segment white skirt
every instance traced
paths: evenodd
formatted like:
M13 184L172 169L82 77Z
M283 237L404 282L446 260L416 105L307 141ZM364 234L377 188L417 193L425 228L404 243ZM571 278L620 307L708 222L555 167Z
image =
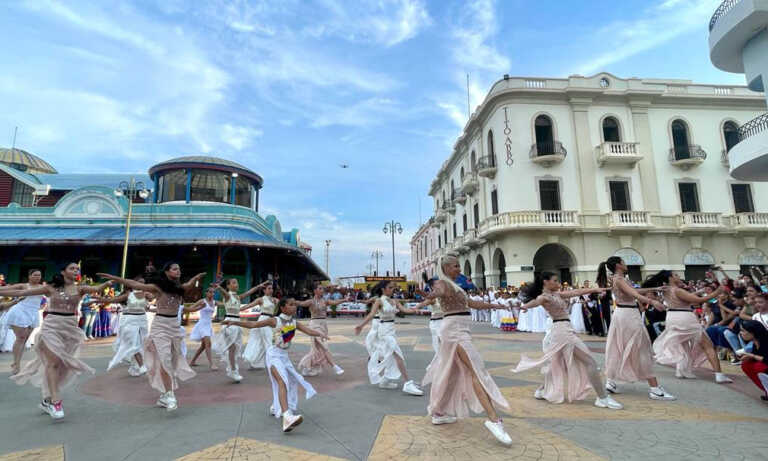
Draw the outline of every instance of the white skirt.
M6 310L0 317L0 352L9 352L11 351L16 338L15 335L7 323L8 312Z
M235 370L239 369L237 362L237 358L241 355L242 343L242 330L240 326L232 325L226 325L220 329L218 333L214 337L212 344L212 350L219 355L221 360L227 365L227 371L230 371L229 354L229 348L234 345L235 349Z
M402 377L395 358L395 353L404 361L404 356L397 342L395 331L394 322L381 322L379 325L376 346L368 362L368 373L371 384L378 384L384 379L392 381L398 380Z
M582 333L586 332L586 328L583 314L582 305L581 303L574 303L571 307L571 311L569 317L571 325L574 331L578 333Z
M248 362L251 367L260 369L265 367L265 362L267 351L271 346L272 338L272 327L263 327L261 328L254 328L250 330L248 341L242 355L243 359ZM257 319L260 321L270 318L270 316L262 315Z
M369 357L373 355L373 351L375 350L376 346L378 333L378 329L380 324L379 319L374 318L371 322L371 327L365 339L365 344Z
M135 354L139 353L143 356L143 346L148 334L148 327L146 315L128 315L122 314L119 323L119 327L116 340L113 344L113 348L115 354L109 363L107 368L107 372L124 361L133 364Z
M518 330L526 332L544 332L547 330L549 317L543 307L539 306L532 309L527 310L527 312L521 312L518 321Z
M270 370L273 366L277 371L286 386L288 405L290 410L297 411L298 407L298 390L300 385L304 389L305 393L305 399L311 399L316 393L315 389L298 373L290 359L288 351L271 345L267 350L265 356L266 365ZM279 386L271 372L268 373L270 378L273 396L274 417L280 418L285 410L280 406L279 391Z
M210 320L199 320L195 325L193 329L190 334L190 339L193 341L202 341L203 338L208 337L212 337L213 335L212 321Z
M20 302L10 308L6 315L5 321L9 326L13 326L25 328L29 327L32 328L36 328L40 325L39 306L33 306L29 307Z
M430 319L429 324L430 331L431 335L432 345L436 355L439 351L441 340L441 328L443 323L443 319L436 319L434 320Z

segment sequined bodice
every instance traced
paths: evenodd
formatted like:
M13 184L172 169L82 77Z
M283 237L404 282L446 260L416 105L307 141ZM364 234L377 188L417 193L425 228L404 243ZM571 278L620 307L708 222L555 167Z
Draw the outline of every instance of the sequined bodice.
M129 292L126 302L126 306L123 311L124 313L137 314L145 313L146 311L147 300L143 298L139 298L135 296L134 292Z
M393 321L398 310L396 306L385 296L381 296L380 299L381 306L380 313L380 321Z
M281 349L288 349L295 335L296 329L296 322L294 318L282 314L276 317L276 326L273 330L273 345Z
M620 283L626 283L624 277L618 275L614 275L612 285L612 292L617 304L628 305L633 305L637 302L634 297L630 295L625 293L620 289L618 287Z
M56 291L50 299L50 303L48 307L48 312L57 312L70 314L76 312L79 304L83 296L79 293L71 294L66 292L66 287L62 287L61 289Z
M167 292L161 292L157 299L156 306L158 314L167 315L177 316L179 312L179 307L182 303L182 299L180 295L165 293Z
M316 318L326 318L327 313L325 304L324 300L319 300L319 301L315 298L313 298L313 301L309 308L311 314L311 318L315 319Z
M262 300L261 310L262 314L271 315L273 316L277 314L276 307L277 307L270 297L264 296Z
M229 296L225 302L226 315L231 316L239 316L240 314L241 304L239 296L234 292L229 292Z
M549 293L544 293L542 296L549 302L546 304L542 305L553 320L564 319L568 319L570 312L567 302L559 296Z
M465 312L469 310L468 305L468 299L465 291L461 289L456 289L444 282L439 284L435 290L435 294L439 299L444 314L461 312Z
M690 309L690 303L684 301L678 297L676 293L678 289L673 288L669 288L663 291L663 296L667 303L670 308L677 309Z

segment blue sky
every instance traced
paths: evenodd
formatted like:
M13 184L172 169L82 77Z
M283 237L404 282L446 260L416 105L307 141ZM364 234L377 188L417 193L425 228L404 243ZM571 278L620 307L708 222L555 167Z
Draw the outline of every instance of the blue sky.
M236 160L265 177L261 214L276 213L284 227L300 227L303 239L314 246L315 259L323 265L323 240L332 239L330 271L334 277L364 272L374 248L385 252L382 268L391 268L390 239L381 231L384 222L395 218L406 231L397 237L397 269L407 271L410 259L408 241L420 222L430 216L432 205L426 189L466 122L466 73L471 74L471 106L479 104L492 83L504 74L559 77L608 71L621 77L684 78L699 82L744 84L744 76L717 71L708 59L707 23L720 0L574 0L440 1L398 0L162 1L66 2L59 0L5 2L0 20L3 71L0 75L0 145L10 145L14 126L19 126L17 146L42 156L62 172L145 172L151 164L176 156L205 153Z

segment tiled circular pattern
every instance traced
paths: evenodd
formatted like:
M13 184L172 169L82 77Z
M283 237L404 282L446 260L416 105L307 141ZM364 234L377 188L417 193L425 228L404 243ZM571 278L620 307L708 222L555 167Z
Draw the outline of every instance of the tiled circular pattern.
M267 461L271 460L280 461L341 461L341 458L332 457L271 443L238 437L229 440L201 451L178 458L178 461L208 461L219 460L242 461Z

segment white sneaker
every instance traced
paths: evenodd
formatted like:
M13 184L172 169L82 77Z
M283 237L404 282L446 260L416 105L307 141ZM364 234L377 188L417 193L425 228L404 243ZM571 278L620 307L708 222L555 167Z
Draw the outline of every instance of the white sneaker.
M131 365L128 370L128 374L133 377L137 377L140 376L139 373L139 369L137 366L133 365Z
M732 383L733 381L723 373L715 373L715 381L717 384Z
M614 381L610 380L606 380L606 382L605 387L608 392L612 394L616 394L620 393L618 387Z
M316 376L320 373L319 372L318 370L309 369L305 368L301 370L301 375L307 377L311 377Z
M649 398L653 400L657 400L672 401L677 399L675 396L666 392L662 386L652 387L649 390Z
M142 365L142 366L138 368L138 376L140 376L145 375L148 371L148 370L145 365Z
M505 430L502 421L500 420L497 422L493 422L487 419L484 424L487 429L494 435L499 442L505 445L512 445L512 440L508 433Z
M39 408L45 413L49 415L53 419L60 419L64 417L63 408L60 401L56 403L44 400L39 404Z
M294 415L291 410L287 410L287 411L283 413L282 419L283 427L283 432L289 432L293 430L297 426L302 423L303 419L302 415Z
M160 407L167 408L168 404L168 393L162 393L158 400L156 402L156 406Z
M534 393L534 398L538 400L545 400L544 393L544 388L542 387L540 387L536 389Z
M604 398L597 398L594 404L596 407L603 408L607 408L617 410L623 409L623 405L613 399L609 394Z
M453 416L445 415L441 415L443 416L432 416L431 420L433 425L451 424L457 422L457 417Z
M232 372L231 377L234 381L234 382L239 383L242 381L243 377L240 375L238 370L236 370Z
M677 364L675 374L676 378L681 379L697 379L695 375L692 373L683 371L681 367Z
M386 378L382 379L378 385L379 388L384 389L396 389L400 386L399 385L396 381L391 381Z
M402 391L405 393L416 396L421 396L423 395L423 391L413 381L414 380L410 380L403 384L403 386Z
M270 405L269 410L268 408L268 413L269 415L275 417L273 416L278 416L276 413L275 409L273 405Z
M344 371L339 365L334 365L334 367L333 369L336 375L341 375L345 372Z
M167 399L166 401L167 403L166 408L168 412L173 411L177 409L178 407L178 403L173 392L168 391L167 396L168 394Z

